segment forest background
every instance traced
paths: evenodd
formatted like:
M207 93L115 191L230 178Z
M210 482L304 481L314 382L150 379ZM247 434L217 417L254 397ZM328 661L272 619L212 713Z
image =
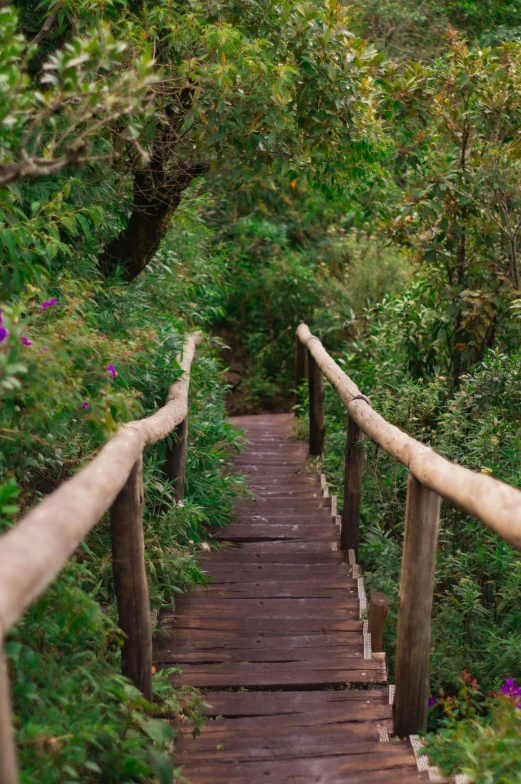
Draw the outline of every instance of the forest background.
M209 335L195 364L191 401L187 498L177 506L161 472L160 447L146 456L146 543L153 609L175 602L176 593L203 579L196 560L208 524L225 524L241 482L224 471L240 440L225 421L224 391L229 412L305 409L305 389L293 389L294 328L304 319L386 418L456 462L519 486L521 392L519 235L521 228L521 3L465 0L361 0L348 8L333 0L297 3L116 0L47 1L0 4L0 252L1 270L0 357L0 516L3 529L80 467L120 423L156 409L177 372L175 358L185 331L198 326ZM59 579L10 635L7 646L24 783L172 781L172 743L187 719L198 725L200 697L192 690L172 691L167 673L155 673L153 709L118 675L120 642L111 587L109 534L105 521L89 537ZM521 782L520 720L513 680L521 681L521 561L517 553L463 514L445 508L438 561L432 644L431 758L449 772L465 770L476 782ZM390 595L393 607L386 642L391 671L407 474L368 444L361 557L369 585ZM328 393L325 469L340 494L346 418L335 396Z

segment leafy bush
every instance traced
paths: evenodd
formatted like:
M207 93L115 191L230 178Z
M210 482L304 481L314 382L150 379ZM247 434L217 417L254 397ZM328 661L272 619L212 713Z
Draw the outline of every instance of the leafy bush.
M208 323L219 311L224 282L220 263L209 256L209 233L199 219L199 205L196 198L181 211L169 241L144 280L133 286L101 283L94 272L82 279L64 271L51 288L28 287L15 304L2 307L0 354L0 387L3 400L0 502L3 529L11 525L14 517L75 472L122 422L148 414L164 403L168 386L180 373L174 358L182 344L184 330ZM106 519L98 524L48 591L32 605L9 636L7 644L23 782L45 784L79 781L172 781L174 761L172 743L186 720L199 727L201 697L192 689L171 690L167 672L154 674L154 707L120 676L120 643L112 579L109 526ZM226 423L220 367L210 343L199 350L191 377L186 499L177 505L162 472L165 443L145 453L145 523L146 561L154 618L159 607L175 605L175 598L190 585L205 581L195 559L205 539L205 526L223 524L228 518L233 498L241 491L241 479L227 474L226 465L238 445L236 432Z
M432 713L436 715L439 732L438 736L428 735L425 744L432 764L438 765L442 771L450 772L456 769L464 773L476 784L509 784L521 780L521 770L519 758L519 737L521 726L521 690L512 678L506 679L501 688L486 697L475 679L464 673L461 680L462 685L458 694L452 697L443 697L438 701L433 700Z

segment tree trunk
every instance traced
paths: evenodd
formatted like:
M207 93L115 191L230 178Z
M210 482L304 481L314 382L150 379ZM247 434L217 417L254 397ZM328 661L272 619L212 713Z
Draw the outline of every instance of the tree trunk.
M184 190L188 187L194 178L203 173L205 167L180 161L175 170L166 170L162 158L163 149L159 148L146 169L135 172L134 179L132 212L126 226L115 239L109 243L99 261L100 267L105 277L112 274L120 267L125 280L129 282L135 279L145 268L157 252L164 237L170 229L172 218L181 201Z

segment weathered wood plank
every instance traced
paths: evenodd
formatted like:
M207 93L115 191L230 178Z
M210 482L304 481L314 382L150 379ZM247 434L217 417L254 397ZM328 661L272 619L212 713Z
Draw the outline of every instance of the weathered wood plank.
M185 775L189 772L191 781L195 784L246 784L258 784L267 780L281 784L291 781L312 782L329 783L335 775L345 784L364 781L371 782L376 781L379 775L381 781L389 781L389 774L396 770L400 770L400 778L395 779L396 784L406 781L402 774L403 770L411 773L411 781L421 781L412 753L404 746L395 746L391 744L380 744L375 742L360 744L358 753L339 755L317 759L312 757L304 756L287 760L247 762L243 760L237 763L207 764L202 763L191 766L185 771Z
M386 719L390 714L388 689L375 689L370 691L364 690L348 690L317 692L302 691L284 692L206 692L205 700L209 706L202 710L206 715L215 716L282 716L290 714L304 714L312 716L319 710L336 710L340 705L347 710L359 711L359 703L367 706L374 705L385 707L386 711L385 715Z
M156 645L156 659L161 665L175 662L181 665L199 663L214 664L230 662L247 663L290 662L297 666L301 663L322 662L324 658L323 648L288 649L284 647L278 648L272 645L269 649L264 647L250 648L243 647L225 650L206 649L202 650L195 650L193 646L179 646L171 643L172 649L167 649ZM342 646L331 646L327 648L328 655L336 659L339 667L361 669L354 666L353 662L364 662L362 646L357 646L358 650ZM374 666L374 661L368 663Z
M237 688L308 688L312 689L366 683L383 683L387 680L384 668L380 671L368 669L363 671L354 669L336 670L304 669L301 664L297 669L293 664L287 671L279 669L274 665L256 664L242 664L234 668L228 665L221 671L215 669L221 665L208 666L206 670L204 665L183 665L183 675L171 675L169 679L174 686L188 685L198 688L232 687Z

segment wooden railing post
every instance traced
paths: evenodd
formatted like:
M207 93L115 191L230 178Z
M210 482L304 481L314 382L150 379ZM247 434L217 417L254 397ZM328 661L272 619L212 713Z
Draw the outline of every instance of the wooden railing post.
M429 667L431 620L440 511L440 496L424 486L409 473L408 483L405 527L399 600L397 654L396 663L396 689L393 710L393 723L395 736L403 737L425 730L427 726L429 687Z
M306 349L297 335L295 338L295 389L297 389L306 378Z
M0 636L0 782L3 784L15 784L19 781L18 772L17 758L12 723L10 695L10 689L7 668L2 642Z
M184 417L186 418L177 426L172 434L173 443L171 447L167 446L165 462L165 474L168 480L172 482L173 494L177 502L184 498L185 472L188 429L188 417Z
M125 635L122 653L122 671L125 676L130 678L148 701L152 699L152 641L148 586L145 567L145 554L143 524L143 480L142 457L134 466L125 485L117 497L110 510L113 566L119 621L119 625Z
M324 448L324 435L325 431L324 422L324 385L322 372L313 357L310 351L307 351L308 367L309 399L309 454L312 456L321 456Z
M359 543L361 493L362 476L364 455L363 446L364 435L354 420L348 417L344 478L344 499L340 540L340 548L346 551L352 548L358 557Z
M371 592L368 607L368 630L371 637L371 646L372 652L383 652L383 636L385 621L387 616L389 603L389 598L382 593L376 592Z

